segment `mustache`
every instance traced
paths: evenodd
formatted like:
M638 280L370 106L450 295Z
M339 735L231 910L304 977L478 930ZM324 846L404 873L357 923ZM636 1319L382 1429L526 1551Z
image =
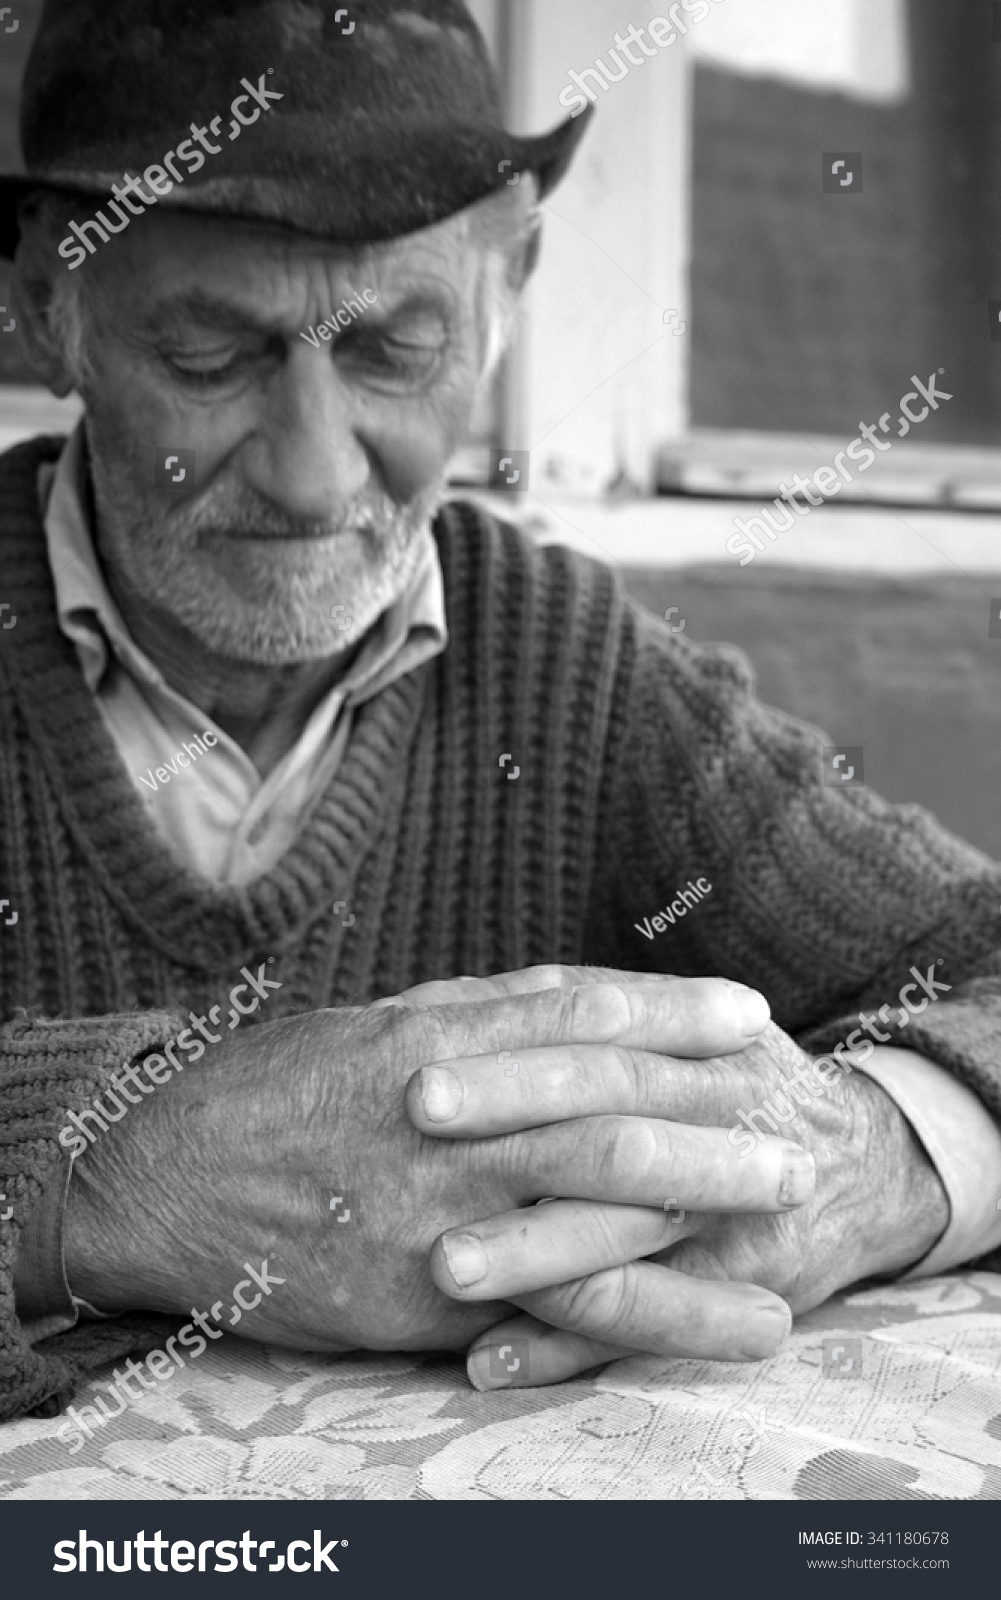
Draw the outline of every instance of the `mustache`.
M368 496L354 500L345 512L335 519L299 517L258 496L213 483L201 496L170 514L169 525L193 544L204 535L312 541L351 534L387 532L407 517L406 509L397 506L387 495Z

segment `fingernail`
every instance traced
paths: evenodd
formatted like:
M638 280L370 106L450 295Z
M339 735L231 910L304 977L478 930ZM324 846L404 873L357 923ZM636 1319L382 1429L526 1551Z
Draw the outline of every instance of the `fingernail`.
M460 1109L463 1098L463 1086L457 1075L447 1068L424 1069L421 1076L421 1101L428 1121L439 1123L453 1119Z
M745 1359L756 1360L766 1359L776 1354L791 1328L791 1313L786 1305L772 1302L756 1308L748 1317L743 1333L742 1355Z
M491 1350L489 1346L484 1346L472 1352L467 1359L467 1376L475 1389L482 1392L492 1389L497 1385L491 1381L490 1368L490 1362Z
M487 1273L488 1263L486 1254L480 1241L476 1236L467 1233L442 1236L442 1247L450 1273L456 1285L461 1288L467 1287L481 1280Z
M735 985L732 997L744 1036L756 1036L761 1032L770 1020L770 1008L764 996L759 992L741 985Z
M782 1153L782 1170L778 1193L778 1204L791 1207L798 1206L807 1200L813 1192L815 1184L815 1159L808 1151L797 1147L788 1147Z

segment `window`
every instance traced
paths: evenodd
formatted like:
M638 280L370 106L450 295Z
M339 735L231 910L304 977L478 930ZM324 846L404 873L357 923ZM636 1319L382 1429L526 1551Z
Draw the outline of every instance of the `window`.
M1001 279L994 238L1001 141L995 127L1001 44L992 42L993 8L983 0L717 0L690 0L673 15L685 32L603 89L594 64L616 71L611 51L633 14L605 0L482 0L479 9L497 54L513 126L537 132L563 118L560 92L582 77L598 109L569 177L545 204L546 238L540 270L527 298L520 339L502 380L491 425L505 444L532 450L534 484L552 495L594 495L610 488L759 495L806 460L816 465L888 413L896 425L901 397L941 367L939 387L952 395L845 495L899 503L1001 507L1001 458L995 450L1001 413ZM822 169L843 160L826 193ZM854 152L862 167L844 182Z

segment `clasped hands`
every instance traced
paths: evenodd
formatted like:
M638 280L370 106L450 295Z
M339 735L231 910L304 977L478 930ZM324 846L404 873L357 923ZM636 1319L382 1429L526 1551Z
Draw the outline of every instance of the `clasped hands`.
M725 1137L741 1109L751 1111L793 1075L805 1057L790 1037L771 1024L763 995L727 980L666 978L601 969L555 967L417 986L394 1003L431 1004L527 992L551 984L615 984L620 1026L611 1010L602 1016L606 1042L501 1052L424 1068L408 1085L407 1105L415 1126L435 1138L489 1138L567 1120L595 1156L593 1185L547 1204L495 1216L441 1235L432 1251L432 1275L444 1293L467 1302L501 1297L524 1309L475 1340L468 1357L469 1376L477 1387L550 1383L635 1352L753 1361L776 1353L793 1318L860 1277L901 1270L929 1249L947 1222L947 1204L931 1162L892 1101L862 1074L819 1105L786 1096L799 1113L787 1138L769 1139L747 1158ZM498 1356L507 1346L520 1352L516 1377Z
M267 1258L284 1283L239 1328L250 1337L303 1349L465 1349L473 1384L550 1383L627 1353L753 1361L777 1352L797 1312L864 1276L901 1270L931 1247L949 1215L937 1176L905 1120L879 1086L857 1072L797 1111L786 1138L770 1137L746 1155L726 1138L740 1111L759 1106L804 1060L800 1048L771 1022L762 996L730 980L656 977L589 968L537 967L495 977L431 982L368 1006L312 1012L243 1030L108 1130L75 1164L66 1218L66 1267L73 1291L106 1312L145 1308L183 1314L222 1290L244 1257ZM351 1227L332 1226L329 1199L348 1190L356 1199ZM495 1355L516 1338L524 1358L510 1377Z

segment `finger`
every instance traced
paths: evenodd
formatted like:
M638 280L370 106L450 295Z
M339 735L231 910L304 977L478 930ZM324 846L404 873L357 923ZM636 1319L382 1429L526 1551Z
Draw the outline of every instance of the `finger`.
M543 1386L563 1381L606 1362L633 1354L630 1350L553 1328L533 1317L521 1315L493 1327L474 1341L467 1355L467 1374L473 1386L481 1391L505 1387Z
M505 1299L580 1277L666 1249L682 1240L697 1224L696 1212L687 1220L686 1208L672 1196L670 1209L606 1204L578 1200L559 1200L513 1211L443 1233L435 1242L430 1257L432 1275L439 1288L452 1298L467 1301Z
M508 995L536 993L546 989L580 986L589 982L613 981L603 975L608 971L615 979L622 975L609 969L593 969L544 964L486 977L466 976L432 980L413 986L397 995L373 1003L376 1007L392 1004L421 1005L440 1005L502 998ZM601 976L591 977L592 972Z
M602 1116L564 1122L500 1140L481 1141L470 1147L485 1169L495 1173L499 1168L522 1204L558 1196L661 1209L669 1200L696 1211L772 1213L795 1209L810 1199L814 1191L816 1170L813 1154L786 1139L766 1139L745 1157L730 1146L726 1131L639 1117Z
M753 1084L737 1063L721 1062L705 1065L674 1056L620 1045L584 1043L571 1049L557 1046L509 1048L491 1054L455 1058L451 1063L423 1067L409 1080L405 1104L412 1123L426 1135L453 1138L481 1138L548 1124L574 1116L609 1114L658 1116L710 1125L731 1122L734 1105L753 1104L761 1094L760 1075Z
M430 1136L465 1138L485 1137L557 1121L571 1115L610 1113L664 1117L675 1121L728 1127L735 1147L746 1149L766 1135L749 1116L775 1091L781 1108L789 1101L793 1111L825 1091L808 1056L772 1026L738 1053L701 1060L628 1047L616 1042L557 1047L508 1049L424 1066L408 1083L404 1100L413 1125ZM783 1108L766 1119L777 1133L776 1117L791 1118ZM734 1127L735 1120L753 1129Z
M428 981L372 1003L373 1007L396 1005L433 1005L469 1002L537 992L548 988L576 987L591 983L616 984L624 980L634 983L655 983L664 981L664 974L595 967L542 964L484 977L464 976Z
M444 1061L480 1053L485 1048L495 1051L505 1044L544 1044L611 1039L632 1029L634 1008L625 993L616 986L584 985L575 987L548 986L542 990L508 996L496 996L471 1004L452 998L447 1004L413 1005L399 997L390 997L369 1007L370 1011L383 1010L395 1025L407 1027L407 1040L414 1041L418 1028L424 1041L421 1051L423 1060Z
M522 1197L530 1202L554 1193L567 1197L514 1210L445 1231L433 1247L432 1270L440 1288L457 1298L500 1299L586 1274L671 1247L696 1227L686 1213L781 1213L799 1207L813 1195L816 1165L812 1154L785 1141L767 1140L743 1160L727 1145L724 1131L625 1118L604 1118L523 1135L518 1142L521 1166L514 1186L536 1190Z
M467 975L463 975L445 980L432 980L411 987L394 995L384 997L371 1003L371 1009L409 1006L459 1004L497 997L502 992L494 987L493 980Z
M730 1281L705 1282L641 1260L518 1298L515 1302L524 1310L554 1326L611 1345L662 1356L731 1361L764 1360L776 1354L791 1327L791 1312L785 1301L761 1287Z
M661 981L663 974L621 972L616 969L563 966L558 964L543 964L485 977L465 975L448 979L430 980L372 1003L375 1008L393 1005L431 1005L459 1003L499 998L509 995L532 993L551 988L574 987L590 983L615 983L625 977L634 982Z
M493 1053L559 1044L612 1042L672 1055L694 1057L723 1055L743 1050L766 1026L769 1014L766 1000L756 992L722 979L669 979L643 984L590 984L574 987L550 987L540 992L485 1001L475 1006L455 1005L417 1010L416 1014L427 1031L431 1062L454 1062ZM422 1101L427 1124L443 1122L456 1112L462 1100L462 1076L451 1066L446 1072L420 1079L408 1091L408 1106Z

